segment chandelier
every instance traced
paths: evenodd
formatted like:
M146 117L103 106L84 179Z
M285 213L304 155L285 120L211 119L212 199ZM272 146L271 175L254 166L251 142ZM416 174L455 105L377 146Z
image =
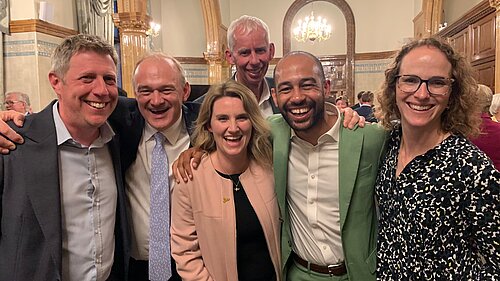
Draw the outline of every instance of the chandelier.
M160 33L161 25L157 23L153 22L150 22L149 26L150 26L148 30L146 31L146 35L152 37L157 37Z
M312 44L316 41L321 42L321 41L329 39L331 35L331 25L327 24L327 20L320 16L316 18L312 10L310 16L306 16L304 20L300 19L299 18L297 27L293 30L293 34L296 40L300 42L310 41Z

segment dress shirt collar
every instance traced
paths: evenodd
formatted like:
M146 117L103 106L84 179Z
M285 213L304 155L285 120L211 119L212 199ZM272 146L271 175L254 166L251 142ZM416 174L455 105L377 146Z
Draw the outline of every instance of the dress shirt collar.
M341 122L341 118L337 118L337 119L333 126L326 132L318 138L318 144L330 141L333 142L338 142L339 140L339 131ZM341 116L339 111L337 107L331 103L325 102L325 110L328 115L334 115ZM291 129L291 133L290 138L293 142L294 139L302 141L304 141L298 137L293 129Z
M263 103L269 100L271 96L270 89L266 78L264 78L264 84L263 89L261 93L260 99L258 102L259 106ZM237 77L237 75L235 75L234 78L234 80L238 82Z
M180 116L174 124L170 127L160 132L163 134L170 144L175 144L181 136L181 132L183 127L184 122L183 121L183 114L182 109L180 115ZM144 131L144 138L145 140L149 140L154 139L154 134L159 131L158 130L154 128L147 122Z
M79 143L73 139L71 135L67 129L59 114L58 109L58 100L53 106L53 117L56 130L57 142L58 147L69 140L75 143ZM112 139L115 134L108 122L105 122L99 129L99 137L92 143L91 147L101 147Z

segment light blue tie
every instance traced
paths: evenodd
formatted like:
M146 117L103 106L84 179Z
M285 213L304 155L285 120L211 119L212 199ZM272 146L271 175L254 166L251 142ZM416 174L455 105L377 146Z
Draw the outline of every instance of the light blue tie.
M154 135L156 142L155 146L153 150L151 164L151 180L150 201L149 258L149 279L152 281L166 281L172 276L171 267L170 244L170 192L168 174L169 165L167 156L163 145L165 138L162 133L158 132Z

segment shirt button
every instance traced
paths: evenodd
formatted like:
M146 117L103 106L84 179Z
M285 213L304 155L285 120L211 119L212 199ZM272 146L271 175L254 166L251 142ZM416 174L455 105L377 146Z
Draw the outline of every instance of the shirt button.
M326 250L328 248L325 246L323 246L323 250Z
M315 175L314 174L310 176L312 177L310 178L315 179Z

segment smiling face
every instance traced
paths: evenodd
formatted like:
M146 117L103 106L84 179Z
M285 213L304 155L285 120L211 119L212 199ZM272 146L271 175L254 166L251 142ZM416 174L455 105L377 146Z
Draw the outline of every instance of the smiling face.
M401 120L402 128L407 129L441 130L441 116L448 104L450 93L442 95L432 95L427 90L426 83L423 83L415 93L411 94L403 92L396 82L396 104L401 115ZM438 48L427 46L421 46L410 51L402 60L399 75L415 75L425 80L436 77L443 78L451 78L451 65L444 54Z
M116 82L116 67L114 61L109 55L105 55L90 51L81 51L72 56L69 63L69 67L64 77L60 77L54 72L49 73L49 80L59 99L59 115L71 134L80 131L87 131L95 132L100 126L104 124L116 106L118 93Z
M341 99L339 99L336 101L336 105L339 109L343 109L348 107L348 106L345 100Z
M170 127L180 118L181 114L182 103L188 99L190 92L190 87L187 82L182 84L179 71L172 60L161 57L151 57L144 59L136 69L134 78L135 92L141 114L152 127L160 131Z
M270 62L274 56L274 44L270 44L266 38L266 31L260 27L249 32L244 32L242 28L236 28L234 34L234 45L233 50L226 51L226 57L229 62L236 65L237 73L237 80L248 87L252 87L258 86L263 82Z
M329 81L321 79L317 66L312 58L303 54L296 54L283 58L276 67L275 74L276 89L272 90L273 99L278 106L284 118L290 126L297 134L308 135L316 139L329 128L326 121L324 105L325 101L325 93L329 93L330 86Z
M229 161L231 159L239 161L245 161L248 155L247 151L249 142L252 134L252 124L248 114L245 110L242 102L239 98L226 96L218 99L214 102L208 130L212 133L215 141L217 153L220 159L226 159Z

